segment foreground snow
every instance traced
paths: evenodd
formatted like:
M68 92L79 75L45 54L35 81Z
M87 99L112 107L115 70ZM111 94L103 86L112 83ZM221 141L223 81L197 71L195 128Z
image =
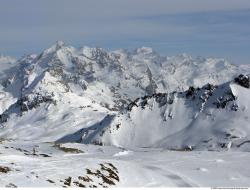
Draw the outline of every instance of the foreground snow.
M145 149L129 150L106 146L75 144L70 143L66 144L56 145L53 143L39 143L39 144L27 142L3 141L0 146L0 168L7 167L11 170L5 173L0 171L0 181L1 187L13 186L24 187L64 187L62 186L81 187L114 187L171 187L208 186L213 187L224 186L250 186L249 175L250 165L249 167L250 156L250 152L234 152L228 151L224 152L202 151L180 152L182 151L170 151L162 149Z

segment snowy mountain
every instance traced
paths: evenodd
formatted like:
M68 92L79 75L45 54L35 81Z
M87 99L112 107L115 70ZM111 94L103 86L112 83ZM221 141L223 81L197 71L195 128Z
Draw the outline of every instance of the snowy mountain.
M249 151L249 140L250 120L248 107L250 106L249 95L249 79L246 75L247 86L242 86L235 82L229 82L218 86L214 86L209 83L201 88L196 88L190 87L186 92L159 93L137 99L128 106L128 112L120 114L115 118L111 125L103 123L100 131L93 136L93 127L86 129L74 134L82 138L82 143L91 143L109 145L114 145L120 147L145 147L166 148L174 150L217 150L234 148L246 151Z
M82 142L89 143L95 140L97 135L104 134L99 143L121 146L150 147L161 146L170 148L188 146L202 147L204 143L208 146L218 146L219 141L230 143L229 138L223 139L223 135L230 135L239 138L248 138L248 135L236 134L240 129L236 126L238 122L243 122L244 133L249 128L248 109L248 98L249 89L240 86L232 82L228 82L241 73L246 73L250 71L250 67L233 65L222 59L193 58L185 54L173 57L164 57L159 55L150 48L142 47L131 52L123 50L108 52L102 49L85 47L78 49L65 45L62 41L45 50L39 55L29 55L18 60L14 66L6 70L6 77L1 80L2 87L1 94L1 122L4 127L1 131L1 136L22 139L28 138L21 133L26 132L30 138L35 139L38 134L41 139L51 138L55 141L78 130L82 131L77 138L81 138ZM219 108L226 106L217 106L220 101L229 101L231 107L237 105L237 112ZM106 123L104 128L108 127L114 133L104 133L105 130L98 126L100 122ZM194 94L187 98L187 93L192 90ZM216 121L228 117L227 121ZM198 135L194 143L192 136ZM246 101L242 106L239 101ZM49 124L50 128L41 127ZM237 130L232 135L230 130ZM74 141L74 134L69 141ZM175 143L172 139L180 139ZM209 144L215 140L217 144ZM39 134L35 129L39 127ZM69 123L64 126L65 120ZM94 130L95 135L89 132ZM226 125L233 127L220 127ZM85 119L87 114L90 119ZM85 133L85 128L90 129Z
M42 159L55 159L59 171L70 170L63 168L70 163L65 159L59 161L63 155L75 160L74 167L80 164L81 156L93 155L102 160L96 159L93 163L89 161L89 166L96 168L95 164L99 163L97 171L85 168L87 177L77 176L73 173L68 176L53 176L50 170L40 174L44 179L36 181L34 185L46 186L50 185L63 186L96 186L129 185L125 180L131 180L131 185L140 186L147 181L153 180L148 186L166 185L165 182L171 186L194 186L198 185L187 179L175 182L164 174L173 175L168 171L162 171L148 160L144 161L147 166L142 165L135 170L135 175L145 172L145 176L140 176L137 182L125 174L124 166L114 159L126 156L132 156L131 158L140 159L139 152L155 152L158 157L152 158L157 162L162 155L161 151L190 151L194 152L205 151L225 151L230 150L244 152L250 152L250 120L249 116L250 98L249 65L234 65L223 59L213 58L192 57L185 54L169 57L160 55L148 47L142 47L132 51L126 50L118 50L110 52L100 48L83 47L79 49L66 45L61 41L37 55L27 55L16 61L9 57L0 57L0 154L3 153L3 160L9 168L13 167L5 160L10 154L19 167L23 164L23 159L30 159L35 164L27 167L23 172L31 178L27 171L33 170L37 162L46 162ZM19 177L13 174L10 179L19 179L14 184L3 182L7 186L27 186L29 180L23 182L19 178L23 173ZM110 158L116 166L102 162L104 158ZM126 158L123 162L134 168L134 162L125 163ZM99 172L109 172L109 177ZM0 162L0 170L8 172L6 168L1 168ZM44 178L49 175L53 180ZM38 160L32 160L35 155ZM100 176L95 179L90 176ZM99 183L99 178L104 181Z

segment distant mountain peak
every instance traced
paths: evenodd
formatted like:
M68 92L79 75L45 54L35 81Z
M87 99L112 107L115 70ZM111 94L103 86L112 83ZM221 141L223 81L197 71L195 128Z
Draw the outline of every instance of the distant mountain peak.
M141 54L150 54L154 52L152 48L151 47L147 47L143 46L141 47L136 49L136 53Z

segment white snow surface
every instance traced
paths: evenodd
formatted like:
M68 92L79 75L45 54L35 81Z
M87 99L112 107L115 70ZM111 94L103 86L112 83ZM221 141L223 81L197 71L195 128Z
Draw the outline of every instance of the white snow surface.
M128 187L150 187L229 186L249 186L250 117L250 89L234 80L239 74L243 74L247 78L250 72L250 65L234 65L223 59L213 58L192 57L186 54L168 57L157 54L152 48L142 47L132 51L126 50L118 50L109 52L101 48L82 47L78 48L66 45L62 42L58 42L38 55L27 55L18 60L8 57L0 56L0 177L0 186L5 187L50 187L62 186L81 187Z
M89 187L97 186L98 187L210 187L243 187L250 185L249 178L249 152L225 152L195 151L189 152L171 151L163 149L139 149L132 151L128 154L118 154L126 150L114 147L89 145L70 143L64 144L62 147L73 148L79 151L79 153L73 152L66 152L62 149L57 148L53 143L39 143L39 144L21 141L17 142L5 141L0 147L0 166L10 167L9 173L1 173L0 183L2 187L14 185L18 187L68 187L65 179L71 178L70 187L79 187L79 184ZM94 174L88 173L88 169L95 174L99 169L99 176L109 176L109 172L101 169L101 164L112 169L119 178L109 178L113 183L109 184L108 181L103 181L102 177L96 177ZM36 154L33 155L34 146ZM109 166L111 163L113 167Z

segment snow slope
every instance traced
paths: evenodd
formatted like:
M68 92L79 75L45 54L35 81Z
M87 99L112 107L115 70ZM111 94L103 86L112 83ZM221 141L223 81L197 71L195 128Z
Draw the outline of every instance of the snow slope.
M70 143L64 144L59 146L52 143L35 143L20 141L3 141L0 145L0 168L6 168L10 169L5 173L0 171L0 186L3 187L245 187L250 185L249 178L249 152L229 152L193 151L189 152L169 151L162 149L139 149L131 151L114 147L89 145Z
M112 124L107 126L94 136L88 132L91 128L86 129L80 133L85 135L81 142L88 143L95 143L107 145L114 145L120 147L159 147L177 150L218 150L231 148L249 151L249 138L250 130L249 109L250 105L249 94L249 88L246 88L234 82L229 82L218 86L214 86L209 84L201 88L191 90L191 88L185 92L173 93L160 93L138 99L130 104L127 111L117 115Z

